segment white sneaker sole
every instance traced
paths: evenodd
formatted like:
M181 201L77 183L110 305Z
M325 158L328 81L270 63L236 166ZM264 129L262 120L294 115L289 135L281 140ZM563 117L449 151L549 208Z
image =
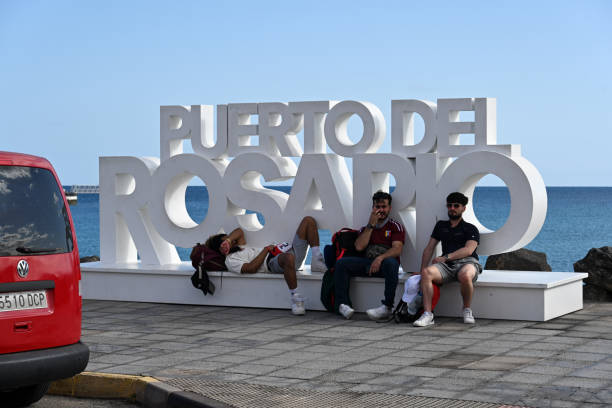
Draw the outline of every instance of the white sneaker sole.
M341 314L346 320L350 320L352 317L354 313L354 311L349 311L349 312L345 314Z
M431 326L435 324L435 321L431 320L433 321L426 323L418 323L418 321L415 321L413 324L413 326L418 327L426 327Z

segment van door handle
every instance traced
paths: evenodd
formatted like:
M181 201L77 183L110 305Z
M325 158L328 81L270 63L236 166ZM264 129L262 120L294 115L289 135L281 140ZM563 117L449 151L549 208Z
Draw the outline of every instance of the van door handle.
M31 331L32 327L32 322L30 321L25 321L21 322L15 322L14 325L14 331L17 332L24 332Z

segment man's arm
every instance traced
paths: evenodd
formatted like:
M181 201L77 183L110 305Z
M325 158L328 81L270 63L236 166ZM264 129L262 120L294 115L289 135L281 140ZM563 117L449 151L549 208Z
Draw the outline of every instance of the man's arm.
M434 259L433 263L443 262L461 259L472 255L478 246L478 242L474 240L468 240L465 245L465 246L455 251L445 255L446 256L441 256Z
M230 245L232 246L239 245L246 245L246 241L244 237L244 233L242 229L240 228L235 228L225 239L230 241Z
M435 238L431 237L425 249L424 250L422 255L421 268L420 267L421 272L428 266L430 262L434 252L435 248L439 241Z
M225 236L223 241L220 246L220 251L223 255L227 255L232 247L239 245L246 245L246 241L244 237L244 233L241 228L237 228L230 233L230 234Z
M259 254L251 261L242 265L240 272L242 273L249 274L256 273L265 260L269 252L273 246L268 246L263 248Z
M371 212L370 217L368 221L368 224L359 235L355 241L355 249L358 251L362 251L366 249L369 243L370 239L373 229L368 226L370 225L376 225L377 219L378 221L378 216L374 207Z
M392 241L392 246L384 253L378 256L374 259L372 263L369 271L369 275L374 274L372 273L377 273L383 260L387 258L391 257L395 258L400 256L403 248L403 242L399 241Z

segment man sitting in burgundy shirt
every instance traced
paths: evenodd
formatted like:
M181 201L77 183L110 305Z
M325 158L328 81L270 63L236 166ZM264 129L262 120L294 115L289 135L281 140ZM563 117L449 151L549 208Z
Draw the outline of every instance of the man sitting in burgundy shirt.
M378 190L372 197L373 205L368 224L362 228L355 242L355 248L359 251L366 250L368 257L343 257L336 262L334 276L334 287L335 302L338 306L338 313L347 319L351 318L354 312L348 303L349 280L351 276L362 276L385 277L384 299L381 306L367 310L367 314L373 321L390 316L393 307L396 288L398 283L399 259L405 238L405 231L402 225L389 217L392 198L390 194Z

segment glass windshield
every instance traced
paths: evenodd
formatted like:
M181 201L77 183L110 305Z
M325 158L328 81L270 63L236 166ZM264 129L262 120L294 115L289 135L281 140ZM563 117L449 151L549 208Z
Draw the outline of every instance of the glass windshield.
M0 166L0 256L37 255L71 252L73 248L73 240L67 211L58 185L51 171L41 168L17 166Z

